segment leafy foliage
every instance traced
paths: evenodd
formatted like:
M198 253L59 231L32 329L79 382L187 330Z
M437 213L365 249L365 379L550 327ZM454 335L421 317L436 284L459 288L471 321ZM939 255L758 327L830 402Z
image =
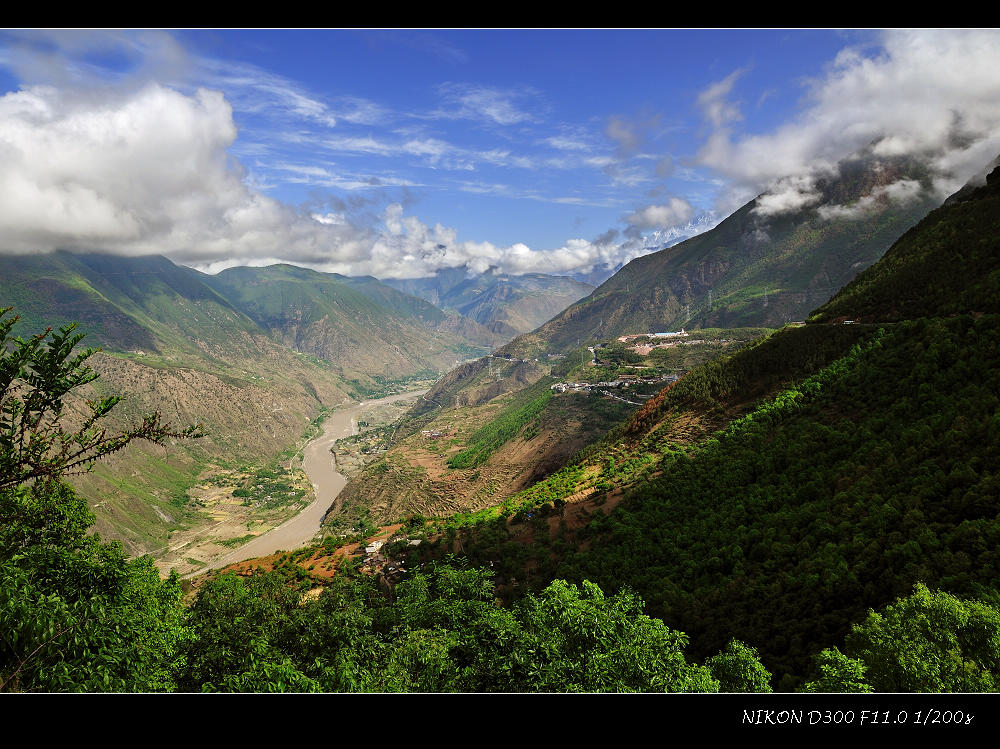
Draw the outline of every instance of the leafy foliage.
M731 692L765 693L771 691L770 683L771 675L760 661L756 650L737 640L731 640L722 652L708 659L705 664L719 683L721 692Z
M597 586L586 582L580 588L558 580L510 610L495 602L492 572L440 564L414 574L397 587L394 601L383 596L370 578L338 579L315 600L304 601L279 585L273 575L258 575L246 580L227 575L203 589L191 610L192 637L187 646L186 671L179 682L190 689L240 691L509 691L717 691L718 685L706 668L688 663L684 656L685 636L642 614L642 600L626 592L607 598Z
M866 665L869 683L879 692L1000 692L1000 610L981 601L963 600L942 591L930 591L924 584L917 584L912 594L887 607L882 613L870 612L867 619L854 627L846 639L847 652Z
M805 683L801 691L815 693L870 693L872 688L866 681L865 676L867 669L861 661L848 657L835 647L822 651L814 657L815 674L812 680Z
M92 381L96 375L83 363L94 351L72 354L81 337L71 325L54 334L49 330L28 340L9 337L17 317L0 320L0 366L3 408L0 430L0 691L146 691L172 687L172 657L182 631L179 580L174 576L163 582L150 559L128 560L119 544L106 544L85 532L95 520L85 501L59 479L68 473L78 472L139 438L161 443L169 437L196 436L196 427L177 433L160 424L158 414L147 417L139 427L111 435L99 424L119 400L112 397L88 404L89 413L75 432L63 428L64 400L73 389Z

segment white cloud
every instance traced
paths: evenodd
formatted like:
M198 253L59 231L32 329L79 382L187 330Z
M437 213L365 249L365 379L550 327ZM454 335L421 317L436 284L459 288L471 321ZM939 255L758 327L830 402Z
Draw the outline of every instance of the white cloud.
M884 32L881 48L873 55L855 47L840 52L824 76L811 81L799 116L770 133L734 135L731 128L735 113L723 101L728 91L721 81L700 96L707 117L716 127L699 152L698 161L735 180L727 209L751 195L770 189L775 181L791 175L808 175L833 167L838 160L872 144L877 155L911 155L924 159L939 175L939 190L951 191L1000 151L1000 32L993 30L920 30ZM778 190L787 199L789 190Z
M328 97L321 97L306 90L296 82L248 63L237 63L231 60L222 61L201 57L197 62L205 85L223 90L238 109L243 112L265 114L270 117L279 116L317 124L324 128L335 128L340 120L354 124L374 125L384 123L392 119L392 113L380 104L365 98L351 95Z
M730 94L737 79L745 73L745 69L738 69L725 78L711 85L699 94L696 102L698 106L717 129L731 122L743 119L738 107L725 99Z
M821 201L821 195L815 188L815 178L811 175L803 175L783 178L774 183L768 192L760 196L757 200L754 212L764 216L771 216L797 210Z
M572 151L589 151L592 147L581 139L562 135L558 136L553 136L545 139L541 142L559 150Z
M528 99L536 99L538 95L533 89L496 89L478 85L457 83L446 83L438 86L438 92L445 101L445 107L424 116L430 119L464 119L477 120L493 124L510 125L539 120L535 114L520 107L520 101Z
M74 97L52 88L36 87L0 97L0 228L4 252L28 252L62 248L117 252L128 254L163 253L183 262L207 262L223 257L243 258L312 256L331 251L345 258L361 256L357 232L346 227L322 225L247 187L242 169L225 153L236 137L231 108L220 93L201 89L191 97L153 83L136 91L117 95L104 91Z
M651 204L634 212L625 218L625 222L642 230L651 229L665 229L684 224L690 221L694 213L693 207L685 200L673 196L666 204Z

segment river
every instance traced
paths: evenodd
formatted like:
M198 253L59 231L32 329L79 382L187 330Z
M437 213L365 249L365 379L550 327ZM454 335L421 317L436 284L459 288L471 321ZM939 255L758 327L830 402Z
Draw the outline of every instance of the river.
M340 439L357 433L356 418L360 412L379 405L414 397L428 391L424 390L399 394L376 400L366 401L332 413L323 423L323 433L306 445L303 451L303 468L313 487L316 498L309 506L288 521L231 552L217 559L197 573L202 573L208 569L216 569L245 560L269 555L281 550L291 550L310 543L319 530L323 517L347 482L347 478L336 471L336 461L330 450L333 443Z

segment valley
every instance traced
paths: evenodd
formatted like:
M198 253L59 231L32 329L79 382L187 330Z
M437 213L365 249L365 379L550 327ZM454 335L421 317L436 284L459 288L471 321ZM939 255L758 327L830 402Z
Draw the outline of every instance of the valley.
M400 394L344 407L331 412L322 422L322 432L308 441L288 463L295 466L294 474L304 473L308 483L298 480L299 485L309 489L294 505L284 505L280 514L261 514L259 509L233 496L236 487L204 485L193 494L211 515L214 525L208 529L200 528L172 535L169 549L157 555L157 567L165 573L172 570L187 576L225 567L247 559L268 556L280 550L293 550L311 543L321 531L321 523L328 512L334 511L335 500L348 480L339 471L331 450L337 441L357 433L359 416L388 405L413 399L420 392ZM227 552L224 547L240 541L238 548ZM296 514L284 521L289 511Z
M754 328L728 330L706 329L671 343L635 350L635 343L613 339L565 356L530 361L499 354L463 367L436 384L416 407L402 417L379 459L371 459L361 475L353 477L343 493L344 517L328 519L328 525L366 516L371 522L386 523L413 514L429 516L477 511L498 505L563 467L572 457L604 435L666 386L697 366L738 349L771 331Z
M712 726L767 711L728 707L770 693L792 706L825 695L864 694L876 716L920 692L967 710L964 694L1000 693L1000 31L979 29L666 29L16 30L0 34L0 504L0 693L496 693L730 693L710 704Z
M423 396L345 492L340 521L362 518L371 531L394 515L398 522L383 529L390 552L354 552L356 563L391 586L405 581L396 570L454 560L489 573L496 595L514 610L533 595L544 595L555 578L612 591L637 587L651 615L675 622L691 637L690 656L710 662L739 643L749 643L781 691L858 688L847 673L867 673L875 689L913 689L920 677L887 670L866 648L865 609L901 611L914 606L982 606L980 615L1000 626L1000 616L991 607L996 509L991 497L997 441L990 436L997 407L996 298L991 293L997 256L986 236L996 218L996 173L989 186L938 210L897 242L885 258L804 323L768 330L696 330L671 337L632 333L543 363L502 355L459 368ZM578 420L593 414L597 381L607 384L615 375L635 389L647 377L652 396L553 464L550 474L518 484L505 477L505 454L518 471L543 464L538 446L550 445L553 415L575 403ZM886 296L866 291L895 277L887 268L907 268L909 309L936 310L932 317L900 320L897 304L881 310ZM977 270L948 292L935 264L959 248ZM974 683L993 690L992 666L974 665L966 683L956 676L951 689ZM691 369L660 391L657 366ZM955 591L963 602L927 590L925 583ZM811 664L832 664L842 671L810 672ZM812 606L825 612L818 620L801 613ZM829 646L846 637L846 654ZM765 618L756 602L770 601ZM579 421L566 431L581 435Z

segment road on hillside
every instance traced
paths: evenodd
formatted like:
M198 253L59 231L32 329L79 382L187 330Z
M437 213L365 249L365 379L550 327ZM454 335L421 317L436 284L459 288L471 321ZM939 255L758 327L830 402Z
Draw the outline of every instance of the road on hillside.
M381 404L390 403L423 394L425 390L399 394L376 400L366 401L332 413L323 423L323 433L306 445L303 452L303 468L312 484L316 498L309 506L290 520L216 560L193 574L202 574L208 569L217 569L245 560L269 555L281 550L291 550L309 543L318 532L323 517L347 482L347 478L336 471L336 461L329 448L338 440L357 433L356 417L362 411Z

